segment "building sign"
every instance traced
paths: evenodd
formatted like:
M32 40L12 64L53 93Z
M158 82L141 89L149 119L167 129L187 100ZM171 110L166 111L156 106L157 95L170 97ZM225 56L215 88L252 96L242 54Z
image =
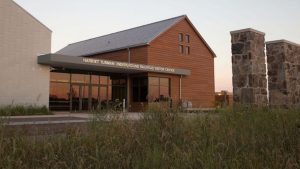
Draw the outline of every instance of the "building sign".
M157 66L147 65L131 63L122 62L107 60L96 59L86 58L82 58L82 60L84 63L88 63L102 65L117 67L122 68L127 68L140 70L147 71L156 71L168 73L175 73L175 69L171 68Z
M45 65L49 65L53 67L60 68L80 70L89 71L110 72L111 73L138 73L149 72L162 73L180 75L190 75L192 71L185 69L171 68L159 66L139 64L134 63L122 62L100 59L81 57L70 56L55 54L48 54L44 55L38 56L38 63L41 64Z

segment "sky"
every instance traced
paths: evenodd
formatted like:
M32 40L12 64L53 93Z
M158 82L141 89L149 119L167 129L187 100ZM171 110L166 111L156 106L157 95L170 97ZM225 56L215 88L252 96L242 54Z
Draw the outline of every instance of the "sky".
M300 44L300 0L208 0L147 0L149 1L137 0L47 0L14 0L53 31L52 38L52 52L55 52L71 43L103 35L138 26L186 14L201 34L217 55L215 59L215 84L216 91L225 90L232 91L231 47L231 42L230 31L248 28L253 28L266 33L266 41L285 39Z

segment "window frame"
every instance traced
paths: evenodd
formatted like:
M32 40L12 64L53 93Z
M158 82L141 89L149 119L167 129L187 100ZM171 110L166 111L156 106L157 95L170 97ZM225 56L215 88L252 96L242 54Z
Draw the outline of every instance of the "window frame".
M188 34L186 34L185 37L187 43L190 43L190 35Z
M140 102L153 102L158 99L161 95L161 87L168 87L168 94L166 97L164 94L164 97L169 98L171 98L171 78L167 77L151 76L144 76L140 77L136 77L132 78L131 83L131 96L132 102L136 103ZM151 86L155 86L158 87L158 98L153 98L153 100L152 101L150 97L149 99L150 90ZM142 98L142 94L141 90L143 90L143 87L147 87L147 94L145 98L145 101ZM150 78L156 78L158 79L158 83L156 84L151 84L150 86ZM162 85L161 83L161 79L167 79L168 85ZM143 85L143 80L146 80L147 82L147 86ZM134 92L137 92L137 98L134 94ZM137 83L132 82L137 79Z
M184 54L185 53L184 46L185 45L179 45L179 52L180 54Z
M178 40L180 43L184 42L184 34L183 33L179 33L178 36Z
M149 97L150 90L150 86L157 86L158 88L158 95L160 98L161 94L161 87L168 87L168 96L164 96L170 98L171 98L171 78L167 77L151 76L149 76L148 79L151 78L158 78L158 84L156 85L150 85L150 80L148 80L148 97ZM168 83L168 86L164 85L161 84L161 79L167 79ZM148 98L148 103L150 101Z
M191 51L190 46L185 46L185 53L186 55L190 55Z

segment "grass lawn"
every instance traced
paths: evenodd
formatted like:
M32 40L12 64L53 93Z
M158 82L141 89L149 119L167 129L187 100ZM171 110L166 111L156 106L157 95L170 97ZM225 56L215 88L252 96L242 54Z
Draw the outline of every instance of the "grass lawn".
M7 138L3 136L3 130L0 129L0 168L53 168L57 169L72 168L92 169L97 168L117 169L121 168L130 169L164 169L168 168L183 169L213 169L217 168L240 169L258 169L262 168L275 169L280 168L300 169L300 112L295 110L257 110L253 109L227 110L220 110L218 114L209 114L193 118L185 118L179 115L177 110L167 110L155 105L150 107L149 112L145 118L139 121L129 121L116 119L111 122L91 122L88 131L83 133L76 130L68 131L65 136L35 137L26 137L17 135Z

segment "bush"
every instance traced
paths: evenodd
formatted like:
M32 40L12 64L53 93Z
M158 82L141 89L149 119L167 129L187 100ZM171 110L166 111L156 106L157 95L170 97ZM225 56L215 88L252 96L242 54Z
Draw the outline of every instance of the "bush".
M120 120L117 116L109 122L101 122L94 120L90 125L88 132L81 133L76 130L68 131L65 136L35 137L24 137L17 135L6 139L0 131L0 168L82 168L86 169L91 168L147 168L151 169L180 168L226 168L230 169L241 168L246 169L269 168L299 168L300 164L300 112L291 110L270 110L242 109L234 111L228 110L219 110L219 114L202 114L194 116L181 114L177 109L167 109L158 104L150 105L144 118L139 121Z
M41 106L43 107L37 106L27 106L13 105L15 106L9 105L11 106L6 106L0 107L0 116L16 116L33 115L50 115L52 114L48 109L46 106Z

